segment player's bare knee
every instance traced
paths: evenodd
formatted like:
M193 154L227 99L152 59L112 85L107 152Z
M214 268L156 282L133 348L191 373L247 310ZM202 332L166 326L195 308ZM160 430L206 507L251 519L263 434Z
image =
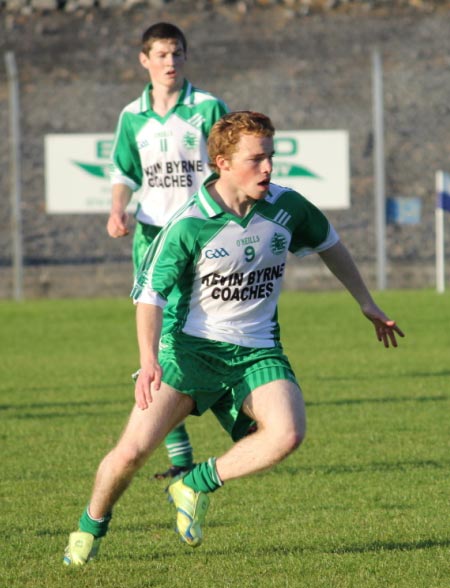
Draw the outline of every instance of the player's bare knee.
M302 443L304 436L301 431L294 427L288 427L281 431L281 430L274 431L271 437L270 445L274 451L274 456L276 453L276 461L281 461L297 449Z
M121 468L128 470L136 470L143 465L147 457L148 452L142 450L139 446L135 445L119 445L116 449L115 453L116 453L115 457Z
M294 451L299 448L299 447L303 441L304 437L304 433L298 429L294 428L284 434L284 442L285 454L288 455Z

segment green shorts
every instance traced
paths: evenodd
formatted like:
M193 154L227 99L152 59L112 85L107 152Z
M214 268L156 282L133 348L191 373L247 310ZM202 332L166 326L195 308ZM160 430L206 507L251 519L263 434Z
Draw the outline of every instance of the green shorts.
M136 276L143 259L147 250L161 229L161 227L152 226L137 221L133 238L132 255L134 274Z
M159 361L163 371L162 381L180 392L191 396L197 405L191 414L200 415L210 408L223 427L235 441L245 436L253 422L241 409L244 400L255 388L273 381L283 379L297 383L294 373L288 359L284 354L281 347L265 348L251 348L194 337L181 333L170 333L162 336L160 346Z

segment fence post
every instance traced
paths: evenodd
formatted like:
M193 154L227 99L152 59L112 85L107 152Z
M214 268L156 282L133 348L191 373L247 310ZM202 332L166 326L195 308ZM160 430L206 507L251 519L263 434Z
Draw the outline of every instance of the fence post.
M445 290L445 244L444 221L444 208L439 201L439 199L444 193L444 172L440 170L435 173L436 193L437 201L435 211L435 244L436 278L436 289L438 293L443 293Z
M386 208L385 187L384 146L383 85L383 78L382 64L379 50L374 48L372 57L373 67L373 120L374 142L374 165L375 187L376 243L377 259L377 288L383 291L386 287L386 245L385 241L386 223Z
M11 222L12 244L13 286L14 300L23 300L23 268L22 235L21 194L20 151L20 121L19 90L18 77L15 56L13 52L6 52L5 56L5 60L9 89L10 115L10 171L11 193Z

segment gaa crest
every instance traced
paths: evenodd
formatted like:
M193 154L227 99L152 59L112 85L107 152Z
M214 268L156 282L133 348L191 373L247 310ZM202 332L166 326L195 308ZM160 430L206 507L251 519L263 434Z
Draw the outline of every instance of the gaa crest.
M199 143L199 139L197 135L191 132L186 132L184 136L183 137L183 144L185 148L190 149L195 149Z
M279 255L283 253L286 249L287 245L287 241L285 236L284 235L279 233L275 233L271 241L271 250L274 255Z

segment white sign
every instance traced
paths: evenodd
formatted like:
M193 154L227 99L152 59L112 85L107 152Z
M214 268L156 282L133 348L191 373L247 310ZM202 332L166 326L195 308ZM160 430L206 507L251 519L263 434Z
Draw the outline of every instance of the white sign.
M111 205L111 187L109 176L110 155L113 142L113 134L56 134L45 136L45 143L46 208L48 213L108 213ZM129 205L130 209L135 207L135 199Z
M111 198L111 187L109 179L110 155L113 143L113 134L53 134L45 137L46 206L48 213L109 213ZM321 209L341 209L350 207L349 180L349 150L348 131L278 131L275 136L275 154L272 181L292 188L302 194ZM138 196L135 195L128 208L135 208Z
M348 132L343 130L333 131L278 131L275 136L275 148L274 167L272 175L272 181L296 190L321 209L345 209L350 207L350 196L349 143Z

